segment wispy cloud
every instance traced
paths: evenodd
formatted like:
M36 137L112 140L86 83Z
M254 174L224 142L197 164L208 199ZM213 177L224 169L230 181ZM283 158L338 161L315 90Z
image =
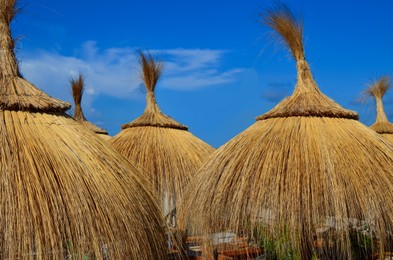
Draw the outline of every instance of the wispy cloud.
M20 53L22 72L26 78L51 95L64 99L69 100L70 94L68 81L71 76L76 76L80 71L86 75L86 102L91 101L95 95L107 95L119 98L133 98L141 96L141 84L138 78L139 70L134 47L100 49L95 41L87 41L72 56L54 52L41 50L28 53ZM223 69L220 63L227 51L204 49L188 49L176 48L178 49L156 50L152 51L165 62L165 72L160 83L161 87L179 90L191 90L215 85L231 83L237 80L236 75L243 70L239 68Z
M75 56L70 56L59 53L40 50L35 52L22 53L21 69L24 76L40 88L52 95L65 99L70 95L69 78L76 75L80 72L84 73L86 77L86 97L102 94L118 97L132 97L136 95L140 84L133 78L136 68L131 66L136 63L132 48L112 48L104 50L100 50L94 42L86 42L81 48L75 51Z
M234 68L227 70L222 70L221 65L221 60L227 52L222 50L196 49L187 49L177 48L179 49L162 50L158 50L157 53L162 56L165 61L165 74L162 83L163 87L180 90L191 90L203 87L230 83L237 80L236 75L244 70L240 68Z

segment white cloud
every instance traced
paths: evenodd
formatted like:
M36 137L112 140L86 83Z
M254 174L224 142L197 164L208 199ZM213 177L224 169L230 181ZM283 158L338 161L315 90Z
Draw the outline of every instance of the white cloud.
M133 98L141 96L141 85L138 76L139 69L135 54L135 48L119 48L99 49L95 41L88 41L75 51L75 56L64 55L60 53L41 50L28 53L21 53L21 70L24 76L40 88L52 95L63 99L70 100L71 95L68 81L71 76L75 76L80 72L84 73L86 80L85 103L89 103L97 95L107 95L120 98ZM242 69L236 69L222 70L220 62L227 51L204 49L179 49L157 50L151 51L165 62L165 69L160 87L181 90L189 90L221 84L225 84L236 81L236 76Z
M119 49L113 48L105 50L99 50L96 46L94 42L87 42L77 52L77 57L72 57L53 52L43 51L39 51L32 53L22 54L21 71L26 78L39 87L52 95L64 98L64 92L70 95L69 78L76 75L81 71L86 77L86 95L94 95L103 94L118 97L132 97L137 89L139 84L132 77L135 73L135 68L130 67L135 63L135 58L132 49L128 48Z
M162 82L162 86L166 88L181 90L189 90L216 85L230 83L236 81L236 74L240 73L243 70L238 68L226 70L220 70L221 60L227 52L222 50L198 49L187 49L177 48L179 49L157 50L158 55L162 55L165 62L165 72Z
M162 85L167 88L189 90L215 85L225 84L230 83L236 80L236 75L244 70L241 69L232 69L225 72L220 73L214 70L208 70L201 72L195 72L191 71L184 75L168 77L164 78L162 82Z

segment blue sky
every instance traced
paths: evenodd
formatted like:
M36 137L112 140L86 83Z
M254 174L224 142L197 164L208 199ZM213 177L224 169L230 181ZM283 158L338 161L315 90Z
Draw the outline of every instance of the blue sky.
M71 91L67 79L81 71L86 75L86 90L82 105L87 119L106 129L113 135L118 133L122 124L132 121L143 112L145 104L143 88L139 80L135 52L136 48L148 49L166 63L164 74L157 86L157 100L162 111L188 127L193 134L216 147L220 146L255 122L255 117L268 111L286 96L291 94L296 82L295 64L289 53L271 40L270 30L259 23L258 13L271 5L272 1L258 0L200 0L196 1L164 0L139 1L117 0L110 1L42 0L20 0L21 11L13 24L13 35L18 37L17 54L23 75L32 82L52 96L71 102ZM393 0L326 1L296 0L287 1L296 13L304 16L306 58L309 62L315 79L322 91L346 108L359 112L361 122L371 125L375 118L373 102L360 103L361 93L369 80L383 74L393 76ZM384 98L388 118L393 122L393 92Z

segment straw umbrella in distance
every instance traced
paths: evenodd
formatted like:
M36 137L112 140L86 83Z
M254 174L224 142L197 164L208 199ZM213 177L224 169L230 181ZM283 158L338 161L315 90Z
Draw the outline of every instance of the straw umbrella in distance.
M0 259L7 259L88 259L162 259L165 255L165 232L160 211L151 194L145 187L146 182L138 173L136 169L108 144L102 141L88 129L77 122L64 112L70 108L70 104L49 96L22 77L19 70L13 48L15 43L11 37L10 25L14 15L15 0L0 0L0 148Z
M142 115L130 123L123 125L122 130L118 135L114 136L110 142L113 146L142 172L148 176L152 183L156 195L166 216L175 210L177 206L177 202L181 196L184 188L190 179L202 163L213 151L212 147L196 137L189 132L187 127L175 121L175 120L161 112L157 104L154 91L157 83L161 75L163 67L162 63L155 61L151 54L146 54L139 50L140 65L142 70L142 78L147 91L145 112Z
M77 78L71 78L70 81L71 86L72 90L75 107L74 112L74 119L79 122L105 140L109 140L111 137L109 136L107 131L97 126L86 120L81 105L81 103L84 91L85 79L81 72Z
M302 40L303 29L302 24L298 23L287 6L278 3L263 16L266 24L277 32L296 60L298 81L292 95L281 102L270 111L258 117L256 123L216 150L201 167L190 183L184 195L183 206L184 213L179 213L179 218L186 218L193 229L205 233L229 230L258 237L262 234L270 241L275 241L276 249L286 255L290 254L294 258L309 259L314 254L313 243L317 225L333 219L335 232L330 238L338 244L340 249L334 253L350 259L351 253L348 225L349 219L369 220L382 243L386 241L389 233L393 232L393 173L393 149L376 133L357 121L358 115L354 112L344 109L321 92L313 79L309 66L305 59Z
M387 139L393 144L393 124L389 122L387 117L385 113L382 99L386 92L390 89L391 85L390 79L386 75L377 81L372 83L368 89L365 92L366 95L374 97L376 104L376 110L377 112L376 121L370 128L380 134Z

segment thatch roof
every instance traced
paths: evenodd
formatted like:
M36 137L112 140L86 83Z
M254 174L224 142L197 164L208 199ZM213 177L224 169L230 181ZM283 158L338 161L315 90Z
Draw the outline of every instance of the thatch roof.
M9 110L45 112L50 111L55 111L59 112L68 110L71 107L69 103L51 97L20 76L17 60L16 60L14 52L14 42L11 36L10 25L14 16L15 10L9 3L13 3L17 0L1 0L0 13L0 49L1 61L0 65L1 75L0 75L2 83L7 86L0 89L0 109ZM18 77L13 76L18 74Z
M154 93L155 87L161 73L162 68L162 64L154 60L151 54L144 54L141 50L139 53L143 80L147 89L146 108L143 115L129 124L123 126L123 130L110 141L113 146L142 172L147 175L152 182L153 188L160 201L165 214L176 208L177 201L182 194L185 186L205 159L213 152L213 148L187 131L187 127L184 126L162 113L157 105Z
M161 215L157 205L151 194L146 188L146 180L141 177L137 170L109 145L102 141L89 130L62 111L70 106L62 101L51 98L21 77L17 66L9 27L13 14L15 0L0 0L0 62L1 66L0 75L1 100L0 119L0 162L0 259L7 259L88 259L164 259L165 232Z
M358 116L355 112L344 109L321 93L313 78L304 56L302 40L302 25L296 21L290 10L284 5L279 4L263 16L263 20L277 32L290 49L297 62L298 81L292 96L284 100L269 112L257 118L257 122L221 147L203 164L188 186L182 205L181 221L188 220L190 228L195 232L206 233L230 230L252 237L258 240L272 241L271 245L276 246L277 252L295 259L308 259L316 252L313 248L316 228L325 225L333 219L335 233L329 238L338 244L336 249L326 249L331 254L344 258L350 258L351 253L348 223L351 218L365 220L381 241L386 244L387 238L393 231L393 148L377 134L356 120Z
M81 103L84 91L85 80L84 75L80 73L77 78L71 78L70 81L71 86L72 90L75 107L74 110L74 119L88 128L92 131L97 134L101 137L107 140L108 140L112 137L109 136L107 131L97 126L86 120L82 108Z
M122 129L134 127L147 126L169 128L183 130L188 130L188 127L185 126L175 121L175 120L161 112L157 104L154 91L155 91L156 84L160 77L163 69L163 64L154 60L153 56L149 52L146 56L140 49L139 51L140 61L140 65L142 69L142 79L146 88L147 92L146 101L146 107L144 113L139 117L130 123L122 125Z
M377 133L381 134L386 138L393 142L393 124L389 122L387 117L385 113L382 99L386 92L390 89L391 85L390 78L385 75L378 80L371 83L369 87L365 92L365 94L374 97L376 104L376 108L377 114L376 121L370 128L377 132Z

